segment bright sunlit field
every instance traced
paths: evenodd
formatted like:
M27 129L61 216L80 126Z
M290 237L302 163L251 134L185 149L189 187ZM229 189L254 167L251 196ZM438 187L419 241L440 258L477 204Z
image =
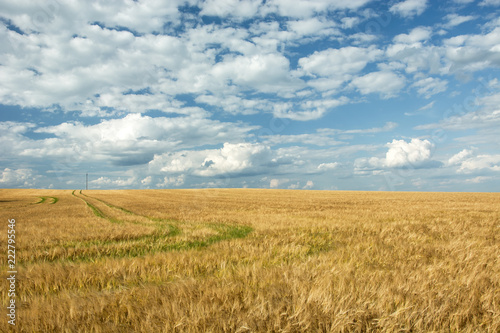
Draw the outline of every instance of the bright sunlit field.
M0 322L0 332L8 331L6 308L8 304L7 220L16 219L16 332L352 332L379 331L388 332L500 332L500 194L477 193L342 192L240 189L80 191L54 190L2 190L0 194L2 225L0 232L3 318Z

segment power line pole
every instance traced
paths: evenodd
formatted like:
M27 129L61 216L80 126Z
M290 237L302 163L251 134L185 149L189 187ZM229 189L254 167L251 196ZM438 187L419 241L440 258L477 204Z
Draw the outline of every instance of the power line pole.
M88 190L88 173L86 173L86 190Z

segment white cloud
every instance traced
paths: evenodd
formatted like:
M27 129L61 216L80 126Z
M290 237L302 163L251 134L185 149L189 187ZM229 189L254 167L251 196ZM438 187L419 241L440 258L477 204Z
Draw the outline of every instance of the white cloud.
M377 35L365 33L356 33L348 36L349 39L352 40L352 44L355 45L372 44L379 38Z
M460 164L465 160L469 158L474 155L474 151L473 150L465 149L451 157L448 161L448 164L451 165L456 165Z
M283 188L284 184L289 183L290 181L290 179L282 179L274 178L270 180L269 184L269 188ZM291 184L287 187L290 189L296 189L300 187L300 182L296 182L298 183Z
M141 180L141 184L145 186L147 186L151 184L152 182L152 178L151 176L147 176L147 177Z
M394 140L388 144L389 149L386 155L384 166L391 167L402 167L410 165L413 166L418 166L430 160L431 154L431 149L433 148L433 144L427 140L411 139L411 141L407 142L403 140Z
M447 21L444 25L444 27L448 28L452 28L466 22L471 21L476 19L476 17L471 15L463 16L459 15L455 13L453 13L445 16L445 20Z
M209 0L201 3L201 15L216 16L223 17L227 16L231 16L243 18L249 18L255 15L259 9L259 8L263 0Z
M50 35L40 34L22 35L9 31L19 42L20 47L15 47L0 67L0 72L8 78L0 92L0 102L7 104L15 104L27 107L49 108L57 104L65 110L79 111L87 106L89 101L94 109L101 107L115 107L115 104L106 105L106 99L98 96L114 96L114 101L127 98L122 93L131 90L143 89L158 84L159 80L167 76L166 70L177 69L183 61L189 58L186 48L179 38L161 35L148 35L137 37L127 31L115 31L86 23L77 30L82 37L68 35L63 32L56 32ZM143 106L144 110L161 107L156 98L152 104ZM171 97L163 95L163 99L167 105ZM120 103L121 109L127 109L126 104ZM143 54L148 54L147 60ZM149 102L147 99L140 102Z
M327 111L339 106L343 105L349 102L349 98L342 97L338 99L334 99L312 100L300 103L298 106L293 103L276 103L273 107L273 115L277 118L284 118L299 121L307 121L321 118Z
M433 108L436 101L433 101L421 107L414 112L405 112L404 114L407 116L413 116L421 114L421 111L429 110Z
M435 101L433 101L429 103L422 107L418 109L418 111L422 111L430 109L432 109L435 103Z
M119 1L102 3L94 2L74 2L44 1L19 1L15 4L3 4L3 15L7 16L19 27L24 31L31 32L41 32L48 33L57 31L64 27L73 27L93 19L89 22L102 22L111 27L128 27L136 31L143 33L162 31L165 20L176 22L179 17L178 6L186 2L193 3L193 1L173 0L166 3L159 1Z
M162 188L174 186L174 187L178 187L183 185L185 181L185 177L184 175L180 175L178 176L174 176L170 177L166 176L161 183L159 183L155 186Z
M476 157L468 159L462 162L459 171L466 173L474 171L483 169L495 171L500 171L500 155L477 155Z
M487 129L492 129L496 130L500 124L500 110L498 106L500 102L500 93L493 93L486 96L478 98L474 100L474 108L478 110L468 112L464 109L452 110L448 113L445 113L446 118L438 123L434 123L416 126L415 129L420 130L426 130L439 128L441 129L459 131L463 130L478 129L484 130Z
M448 81L437 78L429 77L418 80L412 86L417 88L418 94L423 96L427 99L438 93L446 91L447 87Z
M353 74L357 73L364 69L369 62L372 62L379 58L383 53L382 51L372 47L368 48L364 48L348 46L338 49L328 49L324 51L316 52L307 57L299 59L299 64L302 70L308 75L326 77L337 77L346 81Z
M298 18L306 18L311 16L316 13L322 13L333 10L351 9L354 10L360 8L372 0L338 0L334 1L328 0L314 0L316 1L300 0L291 1L285 0L267 0L265 5L261 10L262 16L271 13L277 13L283 16L286 16Z
M328 170L332 170L338 167L339 163L338 162L334 162L332 163L321 163L318 167L317 166L318 170L324 171Z
M307 19L294 21L289 21L287 24L290 30L297 34L296 38L301 38L305 36L322 35L327 35L331 36L340 34L341 33L333 28L337 25L332 21L328 21L324 19L314 18Z
M500 6L500 0L485 0L481 1L479 5L484 6Z
M440 165L440 163L431 160L431 151L434 146L430 141L412 138L410 142L406 142L405 140L394 140L387 144L388 149L385 158L372 157L370 158L360 158L356 159L354 165L356 173L364 174L368 171L373 172L377 172L377 170L388 168L408 168L412 169L428 167L434 167Z
M213 151L208 151L203 162L194 173L203 176L210 176L222 174L240 173L244 171L251 172L253 168L260 168L262 162L267 163L269 162L271 156L271 152L269 148L264 146L245 143L239 144L233 144L225 143L223 147L219 150Z
M470 183L477 184L486 182L491 180L495 178L492 177L482 176L478 176L473 178L467 179L466 178L465 182Z
M51 158L55 159L71 157L75 162L107 161L117 165L132 165L145 164L152 160L155 154L160 154L166 151L184 149L209 144L219 144L221 140L230 141L239 141L249 136L248 132L258 128L235 123L224 123L219 121L193 117L177 117L173 118L161 117L154 118L138 114L129 114L125 118L106 120L94 125L87 126L78 122L69 122L47 127L41 127L35 130L36 133L50 134L55 137L38 140L30 140L20 135L1 138L8 147L13 145L17 147L16 155L34 158ZM28 126L10 125L10 127L18 128L19 132Z
M110 187L128 187L136 184L137 180L136 177L131 177L127 179L123 179L120 177L114 180L108 177L100 177L97 179L89 181L91 185L98 188L105 187L109 188Z
M432 33L432 28L428 27L416 27L408 34L402 34L395 36L393 40L398 43L412 44L428 40L431 37Z
M284 56L277 54L262 54L249 57L239 56L217 64L211 69L211 76L215 78L219 82L224 82L229 80L239 85L244 89L253 89L264 92L273 92L294 91L295 89L303 87L303 83L297 78L291 77L289 69L289 60Z
M248 174L258 174L262 173L273 165L278 165L272 152L269 147L260 144L242 143L233 144L229 143L225 143L221 149L215 149L182 151L168 154L156 155L149 165L150 171L154 173L189 173L197 176L208 177L223 175L231 175L238 176Z
M15 169L5 168L0 175L0 184L4 187L28 187L36 185L36 180L40 177L35 175L33 169Z
M0 27L0 77L0 105L16 105L21 120L33 115L32 123L1 122L0 153L9 171L3 174L4 183L16 175L16 168L50 173L60 178L62 171L69 173L100 164L94 185L123 187L140 186L191 186L197 182L209 186L221 184L216 178L268 174L269 178L280 179L285 173L291 180L283 187L303 188L308 178L296 178L292 173L322 176L332 169L337 174L347 173L349 162L363 152L369 155L381 147L379 133L392 131L397 125L382 118L383 127L338 130L324 127L345 126L342 114L364 103L375 110L385 110L378 95L383 99L414 92L418 98L430 98L452 86L461 89L451 75L500 67L500 21L494 16L481 15L487 8L476 8L467 15L457 3L466 4L472 0L455 0L450 11L434 4L429 1L389 1L390 13L363 7L371 0L267 0L149 1L87 2L21 1L3 3ZM439 123L420 127L454 130L476 130L471 136L452 139L467 146L495 142L500 119L498 95L475 99L476 112L457 113ZM427 146L411 142L389 144L386 156L366 158L364 167L382 173L387 169L407 166L426 167L431 165ZM470 156L452 167L468 170L489 170L498 164L485 158L496 154ZM429 13L434 10L427 23L406 24L394 30L385 19L398 15L406 18ZM292 124L281 131L266 126L268 120L277 118ZM474 31L459 35L469 24L474 18L478 23ZM133 171L132 175L119 177L124 169ZM492 167L477 169L479 162ZM258 128L268 135L253 134ZM497 2L485 0L480 3L493 5ZM54 123L59 116L66 120L62 123ZM448 14L458 7L461 14ZM251 126L241 121L249 121L260 126ZM411 130L406 122L401 131ZM324 185L315 178L316 188ZM245 178L251 187L257 183ZM39 110L51 111L39 116Z
M444 51L441 47L432 45L424 46L422 41L415 41L420 38L424 38L424 36L418 36L419 34L413 36L409 35L404 35L398 38L401 42L397 42L388 46L386 52L387 57L395 64L404 64L403 67L407 73L418 73L422 71L428 71L433 74L442 74L446 71L442 60Z
M427 7L427 0L404 0L406 1L401 1L394 5L390 7L390 12L400 15L404 17L411 17L420 15L424 12Z
M347 29L353 28L355 26L361 21L359 17L343 17L341 20L342 24L342 28Z
M458 166L457 172L462 173L470 173L479 171L484 170L496 171L500 171L500 155L476 154L477 149L471 150L465 149L451 157L448 161L448 164L452 166Z
M446 60L450 62L450 66L449 71L452 73L466 71L476 71L491 67L500 67L500 27L496 27L487 34L471 35L461 35L453 37L444 41L446 53Z
M394 97L405 85L405 78L392 72L388 71L380 71L378 72L373 72L360 77L357 77L351 81L352 86L356 88L363 94L379 93L383 99Z
M310 189L314 187L314 182L310 180L308 180L306 184L303 188L304 189Z

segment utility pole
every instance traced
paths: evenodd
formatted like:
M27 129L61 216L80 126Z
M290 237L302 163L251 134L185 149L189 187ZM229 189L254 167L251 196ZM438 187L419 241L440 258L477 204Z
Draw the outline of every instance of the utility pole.
M86 190L88 190L88 173L86 173Z

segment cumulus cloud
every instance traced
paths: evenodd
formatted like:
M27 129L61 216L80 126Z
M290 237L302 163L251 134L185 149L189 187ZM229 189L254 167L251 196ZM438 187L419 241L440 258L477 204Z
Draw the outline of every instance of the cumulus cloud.
M337 26L335 22L317 18L307 18L309 19L290 21L287 24L290 30L296 34L296 38L301 38L307 36L311 36L330 35L328 36L337 35L341 35L340 31L333 28Z
M21 113L8 119L33 119L25 122L0 122L0 155L4 156L3 185L14 179L21 187L28 180L27 169L34 180L41 171L58 176L63 172L72 173L85 167L99 165L93 185L104 187L170 187L198 185L216 186L222 183L210 178L270 174L264 185L289 173L323 175L332 170L341 174L350 164L344 160L361 151L373 151L379 148L377 133L392 131L397 125L385 118L383 127L341 130L313 126L333 126L354 103L365 102L378 110L377 101L413 92L420 98L430 98L454 86L451 75L500 67L500 21L494 17L463 15L451 12L459 6L452 6L439 16L444 7L433 6L432 26L408 26L393 36L394 31L385 29L384 12L364 7L372 0L267 0L196 0L98 2L21 1L3 4L0 25L0 104ZM438 124L423 125L412 129L477 130L482 142L494 142L500 119L498 93L475 99L478 111L457 113ZM372 171L406 166L425 167L433 165L425 142L401 141L389 143L386 158L375 157L357 160L357 165ZM391 13L407 18L423 14L430 2L423 0L400 0L389 3ZM470 155L452 166L469 170L493 170L496 165L493 155ZM477 19L477 32L465 34L450 30ZM292 125L277 131L266 124L271 117ZM307 178L289 180L284 186L303 189ZM371 136L369 144L351 144L357 134ZM477 145L476 141L463 136L455 141ZM132 175L117 177L125 170L133 170ZM495 5L496 1L482 0L481 5ZM317 120L337 111L323 123ZM471 0L453 0L464 5Z
M428 40L431 36L432 32L432 28L428 27L416 27L408 34L402 34L395 36L393 40L398 43L401 43L412 44Z
M412 166L419 166L430 160L431 155L431 151L434 145L429 140L411 139L411 141L407 142L403 140L394 140L388 144L389 149L385 157L384 165L388 167L402 167L411 165Z
M454 155L448 160L448 164L452 166L458 166L457 172L462 173L470 173L479 171L483 170L496 171L500 171L500 155L480 154L476 153L477 149L472 150L468 149L465 149Z
M364 173L367 171L374 171L387 168L414 168L414 169L430 167L436 167L441 165L441 163L436 161L431 160L431 153L434 146L430 141L412 138L410 142L406 142L405 140L394 140L387 144L388 150L384 158L373 157L369 158L360 158L355 160L355 170L359 173Z
M366 48L353 46L326 49L300 58L295 70L285 47L309 42L308 36L321 36L325 38L359 38L372 44L374 36L362 33L345 36L340 29L351 28L370 15L368 11L354 12L340 24L327 15L333 11L356 10L365 6L371 0L339 1L230 0L197 2L176 0L163 4L158 2L56 3L23 2L22 6L6 5L2 14L16 29L1 24L0 37L4 54L0 74L4 79L0 85L0 103L52 110L76 111L85 116L115 116L130 112L147 112L151 110L208 117L209 113L201 108L184 106L178 95L193 94L196 101L212 106L219 106L232 114L247 114L267 112L298 120L314 120L322 117L329 111L325 108L279 111L273 109L274 97L289 99L307 86L316 92L338 94L349 81L356 79L355 85L362 94L374 91L365 80L387 77L387 73L355 78L370 64L388 57L406 64L409 74L426 68L436 72L447 68L440 63L444 55L433 48L413 45L428 41L433 32L427 27L418 27L405 34L398 35L385 53L381 47L370 46ZM446 45L446 59L453 64L451 70L482 68L498 64L496 31L487 34L459 36ZM190 14L178 10L184 5L199 5L201 15L229 16L237 20L252 17L251 27L205 24L189 25ZM393 5L390 11L406 16L420 14L426 7L426 0L406 0ZM401 76L380 94L384 98L395 95L402 85ZM284 26L264 20L267 14L282 15L285 20ZM449 24L456 25L471 17L450 14L447 18ZM271 94L270 99L257 101L250 95L256 93ZM453 44L460 39L464 45ZM323 98L313 97L318 103ZM181 25L183 33L176 31Z
M263 15L273 12L285 16L299 18L305 18L310 17L316 13L322 13L332 10L352 9L353 10L361 7L372 0L340 0L336 1L324 0L311 1L303 0L290 1L284 0L270 0L265 2L265 6L261 10Z
M465 149L460 152L454 155L448 160L448 164L451 165L457 165L474 155L474 154L473 150Z
M152 182L152 177L150 176L149 176L145 177L145 178L141 180L141 184L145 186L147 186L151 184Z
M351 85L357 89L363 94L379 93L381 97L385 99L393 97L405 86L405 78L393 72L387 71L381 71L377 72L373 72L353 79Z
M500 67L500 49L498 46L500 42L500 27L496 27L487 34L469 35L461 35L445 40L446 54L446 59L451 63L450 72L453 73L461 71L476 71L491 67Z
M270 182L269 187L272 188L277 188L279 186L280 180L276 179L271 179Z
M276 157L269 147L260 144L242 143L225 143L221 149L210 149L194 151L182 151L174 153L155 155L154 159L149 163L150 171L156 173L188 173L196 176L209 177L227 175L237 176L246 175L254 175L263 173L273 166L277 165Z
M314 187L314 182L310 180L308 180L306 184L303 188L304 189L310 189Z
M332 170L338 167L339 163L338 162L334 162L332 163L322 163L318 165L317 169L323 171Z
M427 99L438 93L446 91L447 87L448 81L437 78L429 77L427 78L423 78L415 82L412 86L416 88L419 95L423 96Z
M476 17L471 15L463 16L459 15L455 13L453 13L445 16L446 23L444 25L445 28L451 28L459 25L466 22L471 21L476 19Z
M474 158L471 158L464 161L461 164L459 171L464 172L470 172L484 169L494 171L500 171L500 155L478 155Z
M316 52L307 57L299 59L299 64L302 71L306 74L319 79L310 81L307 83L321 90L330 90L340 87L345 82L351 79L354 74L358 73L366 67L368 63L372 62L379 58L383 53L382 51L372 47L368 48L354 47L351 46L338 49L328 49L324 51ZM323 81L327 89L321 89ZM319 78L328 78L328 80L322 80Z
M176 176L168 177L169 176L164 177L163 181L157 184L156 186L161 188L174 187L178 187L183 185L185 181L185 176L183 175L178 175L180 176Z
M399 42L389 45L386 50L386 54L389 59L392 60L394 65L402 64L407 73L411 73L428 72L434 74L442 74L444 65L443 64L443 58L444 50L440 47L433 45L424 45L422 38L425 38L425 32L421 31L420 33L412 35L404 35L398 38Z
M45 157L58 157L71 155L80 160L106 160L118 165L130 165L145 164L152 160L154 155L169 150L174 150L206 144L217 144L222 140L240 140L246 137L250 131L258 127L236 126L232 123L227 123L201 118L188 118L180 117L172 118L160 117L154 118L138 114L130 114L122 118L106 120L94 125L87 126L79 122L70 122L48 127L42 127L35 130L36 133L53 134L54 138L32 141L18 154L25 156L44 158Z
M0 179L0 184L4 187L28 187L36 185L36 180L40 176L35 175L33 169L14 169L6 168L1 172Z
M216 64L211 70L211 74L219 81L229 80L240 85L244 88L253 89L264 92L277 92L289 89L294 90L303 86L300 80L292 77L289 72L289 61L285 56L274 54L269 54L265 55L255 55L250 57L240 56L230 60Z
M254 16L257 12L263 0L226 0L222 1L218 0L208 0L201 4L202 9L200 14L204 15L213 16L217 16L221 17L230 16L242 18L248 18Z
M99 177L98 179L92 180L91 179L90 184L94 187L98 188L105 187L107 188L112 187L128 187L135 184L137 180L135 177L131 177L127 179L121 179L123 178L119 177L116 179L112 179L108 177Z
M427 0L404 0L406 1L401 1L391 6L390 11L393 13L398 14L404 17L411 17L420 15L424 12L427 7Z

